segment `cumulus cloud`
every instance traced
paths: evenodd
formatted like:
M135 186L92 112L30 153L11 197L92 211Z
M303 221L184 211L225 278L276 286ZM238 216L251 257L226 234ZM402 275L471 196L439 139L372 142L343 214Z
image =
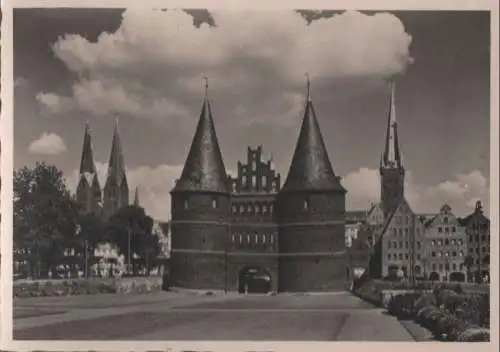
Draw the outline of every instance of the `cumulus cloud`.
M28 147L29 152L36 154L52 156L60 154L67 151L66 145L63 139L58 135L54 133L49 133L43 132L38 139L30 143Z
M43 95L38 99L41 104L57 111L55 106L68 104L66 99L72 99L71 107L98 115L108 115L113 112L164 120L195 113L191 109L201 95L201 76L210 76L210 89L215 95L226 97L229 104L234 103L229 109L242 114L252 105L252 118L256 118L255 101L259 97L259 105L267 112L262 116L288 117L296 112L297 103L294 94L303 89L304 73L308 72L311 78L356 77L384 77L402 72L412 60L410 53L411 38L398 18L388 12L370 15L349 11L326 18L320 18L308 24L301 15L295 12L216 12L211 14L216 26L203 25L194 27L192 16L183 11L162 11L126 10L123 15L121 26L115 33L102 33L94 43L78 35L68 33L53 44L54 55L81 78L74 83L71 96L56 99L56 95ZM283 92L284 100L277 92Z
M472 211L476 201L481 200L486 206L489 201L489 191L488 182L478 169L464 174L460 173L456 174L454 179L444 181L435 185L426 186L416 181L411 171L407 171L405 179L405 193L408 200L414 211L424 213L433 212L437 212L444 203L448 203L457 215L464 215ZM345 176L343 180L343 185L348 189L347 198L347 209L366 209L370 203L378 201L380 196L380 182L378 169L362 168Z

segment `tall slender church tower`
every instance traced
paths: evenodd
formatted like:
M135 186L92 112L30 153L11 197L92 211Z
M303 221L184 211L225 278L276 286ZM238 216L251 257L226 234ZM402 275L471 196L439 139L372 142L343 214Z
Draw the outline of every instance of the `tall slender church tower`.
M171 272L173 284L184 287L211 289L221 289L225 287L226 279L223 273L226 263L225 251L230 237L230 187L217 138L209 100L207 94L207 83L205 89L205 96L200 117L192 143L180 178L176 183L171 193L172 206L171 221L172 250L171 259Z
M346 191L341 184L340 179L334 173L319 126L310 93L310 84L307 80L307 96L303 121L287 178L278 196L279 236L279 291L297 292L320 291L345 288L347 259L345 249L345 197Z
M118 131L118 118L115 122L112 144L108 166L108 173L104 189L103 210L105 219L109 217L122 207L129 205L129 189L126 175L124 159L120 137Z
M384 214L387 217L396 207L404 196L405 170L403 166L402 154L401 154L398 136L398 127L396 118L395 99L395 83L391 80L391 92L389 104L387 128L384 151L381 159L379 172L381 177L381 203Z
M92 143L91 138L91 130L88 122L87 121L85 128L83 144L79 174L79 178L76 191L76 201L83 207L83 211L87 213L94 213L99 214L101 210L102 195L94 160Z

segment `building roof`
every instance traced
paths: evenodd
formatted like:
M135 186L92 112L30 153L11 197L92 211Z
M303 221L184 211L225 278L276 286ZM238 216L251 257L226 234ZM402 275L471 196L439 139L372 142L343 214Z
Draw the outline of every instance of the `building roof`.
M223 161L215 129L210 103L206 93L197 127L182 173L180 178L176 183L172 192L200 192L230 193L230 188L229 181Z
M309 83L308 85L308 93L305 105L305 111L301 128L289 171L287 178L282 188L282 192L313 190L330 190L346 192L340 182L340 178L335 175L327 152L317 119L315 111L309 92Z

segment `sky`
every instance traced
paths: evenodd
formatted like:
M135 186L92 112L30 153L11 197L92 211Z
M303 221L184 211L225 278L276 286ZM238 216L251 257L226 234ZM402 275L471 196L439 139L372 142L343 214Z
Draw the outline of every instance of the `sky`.
M398 12L310 11L302 14L294 11L231 12L164 10L72 9L17 9L14 13L14 73L15 79L14 162L16 168L42 161L55 165L64 171L68 188L75 190L86 121L91 125L95 157L102 186L106 175L114 121L118 117L131 194L138 186L141 203L149 214L162 221L170 218L170 191L183 166L200 112L204 91L202 77L208 76L208 92L226 169L232 174L238 160L245 160L247 146L263 145L265 158L271 157L285 180L298 135L304 108L307 72L311 81L311 94L334 171L348 190L346 204L348 211L365 209L380 198L379 163L384 143L389 93L388 77L396 78L396 111L406 175L406 197L415 212L434 213L446 202L459 217L471 212L477 199L489 206L490 36L489 12Z

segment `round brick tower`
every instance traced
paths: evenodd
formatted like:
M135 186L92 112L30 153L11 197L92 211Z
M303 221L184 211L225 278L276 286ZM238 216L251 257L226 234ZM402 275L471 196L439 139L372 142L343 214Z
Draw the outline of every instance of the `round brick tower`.
M279 290L285 292L326 291L345 288L346 279L347 255L345 248L345 191L340 182L340 178L335 175L329 159L309 93L309 82L308 85L308 95L305 106L305 112L295 151L286 181L278 196L279 229L279 248L280 252L279 269Z
M216 134L209 101L206 94L202 110L192 143L180 178L171 192L172 207L171 222L171 277L173 286L202 289L223 289L225 285L225 259L229 236L230 212L230 188L219 145Z

